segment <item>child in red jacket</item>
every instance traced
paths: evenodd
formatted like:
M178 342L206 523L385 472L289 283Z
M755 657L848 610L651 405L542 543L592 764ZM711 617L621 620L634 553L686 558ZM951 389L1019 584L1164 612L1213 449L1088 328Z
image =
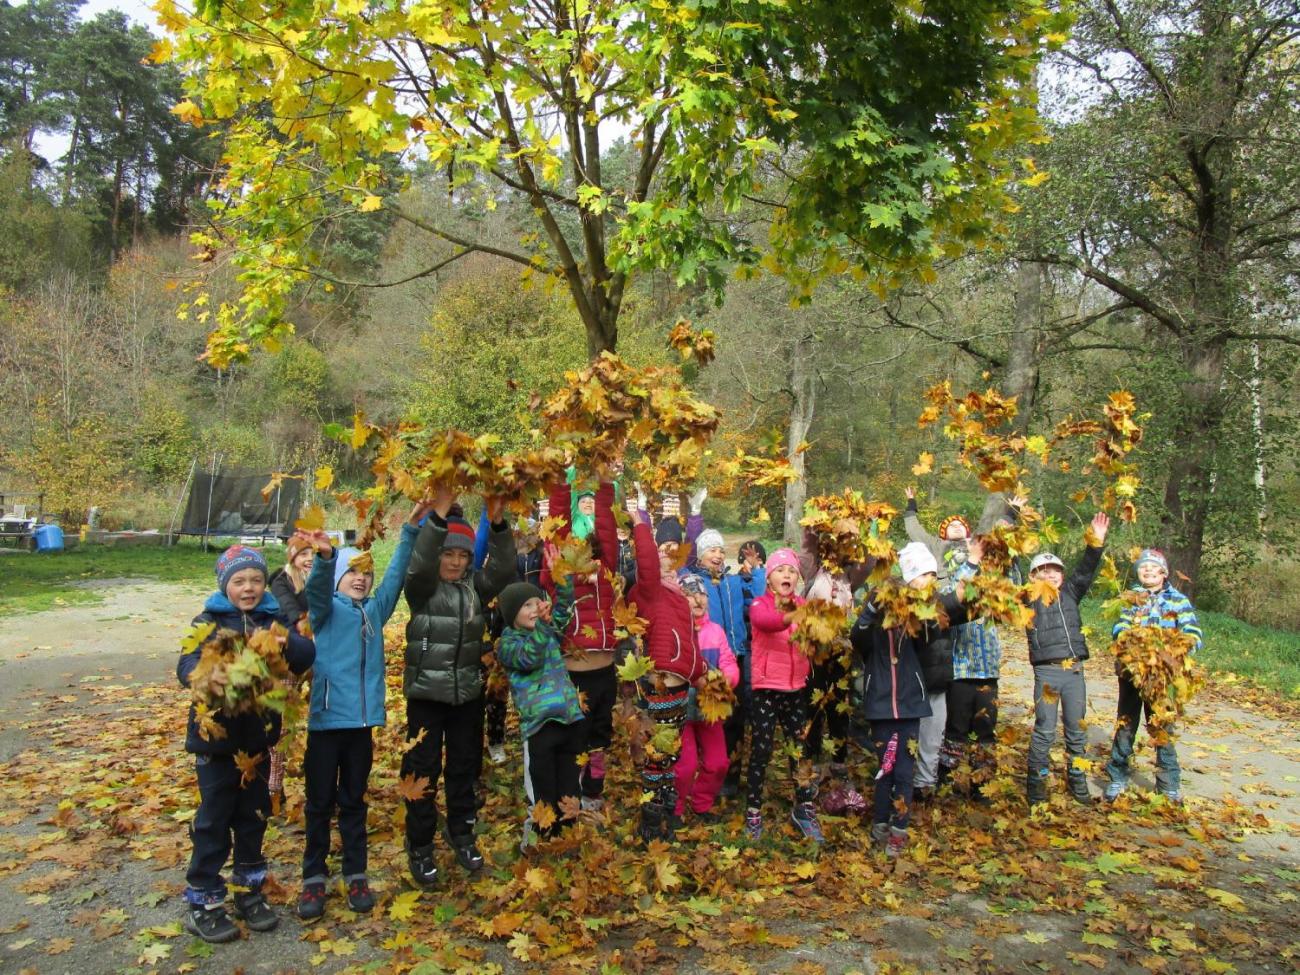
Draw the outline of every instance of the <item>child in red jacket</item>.
M755 600L750 608L751 644L752 727L748 780L748 804L745 823L750 840L760 840L763 830L761 807L767 767L772 755L776 726L780 724L788 741L804 742L808 722L806 686L811 667L807 656L792 643L794 610L806 601L797 594L800 578L798 555L790 548L781 548L769 556L766 565L767 592ZM820 844L824 839L813 802L816 786L797 785L792 819L806 837Z
M674 767L681 748L681 731L688 705L689 689L703 679L708 667L699 647L692 609L680 587L672 555L657 549L647 514L639 511L633 535L637 562L637 580L628 597L649 625L644 637L646 653L655 669L640 680L640 701L655 724L646 748L642 769L643 788L654 795L650 802L641 804L640 836L645 841L673 838L672 816L677 800Z
M570 502L572 487L567 483L555 486L550 495L549 510L565 520L558 534L561 538L571 533L589 538L598 569L587 577L573 576L573 612L561 635L565 664L572 682L586 703L586 738L584 750L589 757L581 778L583 808L596 810L602 807L606 764L605 753L612 741L613 727L612 715L619 688L614 660L617 642L613 609L617 596L612 580L616 580L619 567L619 544L613 506L616 498L612 482L601 482L594 497L590 534L582 536L582 526L572 521ZM541 584L554 600L556 592L548 566L542 571Z

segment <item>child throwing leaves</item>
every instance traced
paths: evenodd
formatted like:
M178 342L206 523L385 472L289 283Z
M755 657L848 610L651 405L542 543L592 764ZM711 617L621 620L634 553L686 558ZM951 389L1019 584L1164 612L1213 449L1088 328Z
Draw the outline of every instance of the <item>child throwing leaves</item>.
M1046 583L1046 592L1032 603L1033 619L1027 633L1031 663L1034 670L1035 723L1029 747L1026 791L1030 806L1047 802L1050 749L1055 740L1058 712L1063 718L1068 767L1067 779L1071 795L1082 804L1092 801L1085 770L1079 763L1085 753L1086 735L1082 723L1086 707L1086 688L1083 664L1089 655L1082 629L1079 605L1093 583L1100 566L1109 519L1105 513L1096 513L1085 536L1086 549L1067 582L1064 563L1050 551L1035 555L1030 566L1030 581Z
M497 600L506 623L496 655L508 674L524 741L524 782L531 813L525 824L524 847L530 843L533 827L545 836L554 835L566 821L561 809L566 800L577 803L581 794L578 757L586 747L587 729L578 694L566 668L560 637L573 612L573 587L570 579L555 581L557 599L549 614L545 591L530 583L516 582L506 587Z
M646 745L642 765L643 789L651 794L651 799L640 806L639 836L646 844L657 839L672 840L674 833L672 818L677 800L674 770L681 748L681 731L686 715L690 687L705 676L707 665L700 651L691 607L681 590L671 543L662 552L657 548L647 513L639 510L634 530L634 542L637 560L637 580L628 597L648 624L645 636L645 651L654 669L639 680L639 701L652 723L652 735Z
M407 703L407 749L400 772L411 781L428 780L423 794L406 800L406 836L408 863L413 882L427 890L438 882L433 847L439 816L434 799L446 758L444 786L447 804L446 835L461 867L473 873L484 865L473 834L476 810L474 783L481 765L484 736L484 681L482 658L488 648L486 606L515 576L514 539L499 499L485 499L490 523L487 560L482 571L471 571L475 532L464 519L450 514L456 497L445 489L437 491L432 508L416 539L405 582L405 593L412 615L407 625L403 685Z
M1136 686L1117 666L1119 681L1118 712L1110 762L1107 766L1109 782L1104 795L1109 802L1115 800L1127 789L1130 763L1138 725L1145 709L1149 735L1156 740L1156 788L1171 802L1181 802L1180 770L1176 749L1170 737L1172 728L1151 729L1151 706L1143 701ZM1154 549L1143 549L1134 565L1139 583L1132 590L1135 597L1123 611L1111 634L1116 637L1135 627L1151 626L1177 630L1195 637L1194 653L1202 647L1202 634L1195 611L1189 599L1168 582L1168 563L1163 553Z
M931 643L944 638L946 630L967 620L963 587L960 583L953 589L933 593L943 611L944 622L924 621L915 636L908 633L905 625L886 626L886 612L878 591L871 592L851 631L851 644L863 656L865 673L864 716L870 721L873 746L879 763L873 798L872 841L892 857L900 856L908 841L920 720L930 714L929 693L923 677L922 659ZM927 545L913 541L899 551L898 562L904 585L917 590L935 589L939 564ZM977 566L984 551L977 539L968 547L966 559Z
M748 794L745 827L750 840L757 841L763 835L762 802L767 768L772 755L776 728L779 723L788 742L798 741L804 747L808 716L806 687L811 667L807 656L793 642L795 610L806 601L797 594L800 578L798 555L787 547L773 552L766 562L767 592L752 603L750 615L752 630L752 682L751 745L748 772ZM816 791L814 784L796 784L792 819L804 835L818 844L824 839L813 802Z
M682 734L681 750L676 767L677 799L675 815L679 820L688 804L697 818L706 821L714 821L713 805L729 766L724 728L722 722L706 719L701 713L694 689L692 689ZM709 617L710 600L704 580L699 575L689 574L681 579L681 589L691 606L701 653L710 669L720 671L734 690L740 679L740 671L723 628Z
M234 847L232 882L241 890L234 896L234 914L255 931L271 931L279 921L260 892L268 872L262 846L271 804L267 785L268 749L280 739L281 720L275 711L213 716L225 733L201 735L194 706L190 708L185 749L194 755L201 802L191 824L192 851L184 896L188 909L184 922L186 930L207 942L222 943L238 939L239 932L224 910L227 888L220 871ZM221 630L231 630L246 637L277 622L281 609L267 589L267 565L259 552L238 544L225 551L216 562L217 590L209 597L193 626L212 625L211 640ZM284 639L283 652L291 672L301 674L311 667L316 650L312 642L291 629ZM186 688L202 656L202 644L179 657L177 677ZM242 754L244 767L254 771L248 776L235 758Z
M316 645L304 770L306 789L305 821L306 841L302 864L303 883L297 910L303 920L317 919L324 913L331 822L337 805L339 831L342 841L342 871L350 910L367 914L376 904L367 880L366 790L373 759L373 728L385 726L385 667L383 629L397 605L419 523L429 509L428 503L415 505L379 587L371 594L375 582L371 555L351 548L335 549L325 531L299 536L319 552L306 585L310 621Z

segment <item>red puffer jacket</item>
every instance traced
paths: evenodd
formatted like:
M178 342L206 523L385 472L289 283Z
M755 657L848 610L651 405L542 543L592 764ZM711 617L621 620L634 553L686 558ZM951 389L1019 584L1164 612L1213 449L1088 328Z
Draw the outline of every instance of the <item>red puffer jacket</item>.
M634 528L634 541L637 563L637 580L628 597L636 605L638 614L650 623L645 638L646 652L657 670L675 674L692 683L706 673L707 665L699 649L697 635L689 602L681 592L662 583L658 551L651 528L639 521Z
M613 507L615 495L612 483L600 483L595 496L596 509L594 537L590 539L594 554L601 569L593 578L574 578L574 602L571 620L562 633L565 648L577 647L587 651L613 651L617 643L613 610L616 594L606 573L617 574L619 545ZM565 521L558 534L562 537L570 535L571 487L566 483L555 487L550 492L549 512L564 517ZM540 583L554 602L556 589L548 568L544 567Z
M785 623L784 614L775 604L775 594L767 592L751 603L750 620L752 630L751 653L751 685L754 690L796 691L805 687L810 671L810 660L791 640L795 627ZM806 600L795 595L792 601L801 606Z

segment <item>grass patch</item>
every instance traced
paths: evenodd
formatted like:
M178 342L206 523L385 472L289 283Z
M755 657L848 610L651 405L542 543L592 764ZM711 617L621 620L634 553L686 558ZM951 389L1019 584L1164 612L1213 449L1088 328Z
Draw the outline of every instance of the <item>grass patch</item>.
M1294 632L1250 624L1223 613L1197 610L1204 637L1204 646L1197 656L1198 661L1212 671L1232 673L1292 699L1300 699L1300 636ZM1090 647L1094 649L1109 648L1111 623L1102 617L1099 600L1091 599L1083 604L1084 623L1092 628Z
M95 604L103 601L103 592L85 584L101 579L140 578L180 584L207 584L213 581L214 566L220 549L204 552L200 541L184 540L173 547L85 545L62 552L4 554L0 559L0 617L60 608L66 606ZM284 562L284 549L277 546L269 546L263 551L273 569Z

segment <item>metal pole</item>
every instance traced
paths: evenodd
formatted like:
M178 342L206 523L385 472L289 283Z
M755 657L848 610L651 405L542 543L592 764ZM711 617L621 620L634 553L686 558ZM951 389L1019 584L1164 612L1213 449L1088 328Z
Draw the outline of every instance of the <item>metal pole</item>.
M175 526L180 510L186 499L197 467L197 455L192 460L191 466L171 520L169 523L168 542L169 547L175 544Z
M205 553L209 551L210 516L211 516L213 487L214 485L218 460L218 452L214 451L211 470L204 529L204 539L203 544Z

